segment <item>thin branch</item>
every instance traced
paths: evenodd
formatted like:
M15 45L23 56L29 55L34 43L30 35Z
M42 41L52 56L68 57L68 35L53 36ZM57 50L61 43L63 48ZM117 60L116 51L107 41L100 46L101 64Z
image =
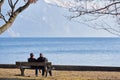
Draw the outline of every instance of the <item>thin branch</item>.
M110 7L115 5L120 4L120 0L119 2L114 2L104 7L96 9L95 8L92 10L85 10L87 9L83 10L85 8L79 7L70 8L69 11L72 12L76 13L76 12L80 14L76 16L72 16L71 18L75 18L85 14L105 14L116 15L120 15L120 12L118 12L115 10L118 10L118 7L115 6L115 9L114 9L116 12L113 13L113 9L112 11L109 11L109 9ZM81 8L83 9L78 9Z
M13 8L13 4L12 0L8 0L9 5L11 8L12 9Z
M16 1L13 6L15 7L19 0L16 0Z
M16 14L21 12L27 8L31 3L28 1L26 4L18 8L14 13Z
M1 0L0 3L0 18L4 20L6 24L6 22L7 22L4 16L1 11L2 5L4 4L4 0Z
M0 14L0 18L4 20L5 23L7 23L7 20L6 20L4 15L1 13Z

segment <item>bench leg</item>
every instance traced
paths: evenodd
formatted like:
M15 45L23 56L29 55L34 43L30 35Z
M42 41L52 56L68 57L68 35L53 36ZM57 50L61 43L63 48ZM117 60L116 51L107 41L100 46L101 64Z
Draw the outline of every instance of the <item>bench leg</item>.
M47 73L49 72L45 71L45 77L47 77Z
M24 76L24 71L26 70L22 68L20 69L21 73L21 76Z
M50 76L52 76L52 70L50 70L49 73Z
M52 70L48 70L46 71L45 72L46 75L45 76L47 77L48 72L51 77L52 75Z

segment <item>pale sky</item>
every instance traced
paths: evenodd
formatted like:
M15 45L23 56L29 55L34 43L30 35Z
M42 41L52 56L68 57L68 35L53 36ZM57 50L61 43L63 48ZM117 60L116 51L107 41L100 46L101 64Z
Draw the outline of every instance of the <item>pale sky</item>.
M50 3L56 4L56 3L64 7L66 7L67 3L61 4L60 2L58 3L59 0L40 0L35 4L33 4L27 9L19 15L14 23L11 28L10 28L5 32L1 35L0 36L3 37L116 37L115 35L111 34L110 33L103 30L96 30L91 28L84 24L76 22L77 21L71 20L71 21L67 19L68 18L64 16L68 16L69 13L67 9L59 7L54 5L49 5L52 4ZM65 0L61 0L59 1L63 1ZM72 6L72 3L71 5L68 6ZM48 4L49 2L50 4Z

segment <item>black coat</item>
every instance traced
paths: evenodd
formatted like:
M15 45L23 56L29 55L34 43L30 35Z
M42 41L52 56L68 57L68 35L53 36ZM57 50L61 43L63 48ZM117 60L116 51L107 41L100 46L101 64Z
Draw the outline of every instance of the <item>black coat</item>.
M48 61L47 58L43 57L39 57L37 60L37 62L47 62Z

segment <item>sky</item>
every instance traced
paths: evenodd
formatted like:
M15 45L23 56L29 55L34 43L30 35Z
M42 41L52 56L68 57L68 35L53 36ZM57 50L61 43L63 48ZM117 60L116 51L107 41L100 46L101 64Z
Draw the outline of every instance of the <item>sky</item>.
M57 1L65 1L63 0L37 0L39 1L35 4L31 4L29 8L28 8L23 12L20 14L19 15L13 24L7 31L0 35L0 37L115 37L117 36L103 30L96 30L92 28L91 28L85 24L81 23L78 22L73 20L70 20L66 17L69 15L69 11L66 8L68 5L68 4L64 2L64 4L63 4ZM57 6L55 5L58 4L59 6ZM73 6L72 4L69 6ZM58 7L60 6L63 6L61 7Z

